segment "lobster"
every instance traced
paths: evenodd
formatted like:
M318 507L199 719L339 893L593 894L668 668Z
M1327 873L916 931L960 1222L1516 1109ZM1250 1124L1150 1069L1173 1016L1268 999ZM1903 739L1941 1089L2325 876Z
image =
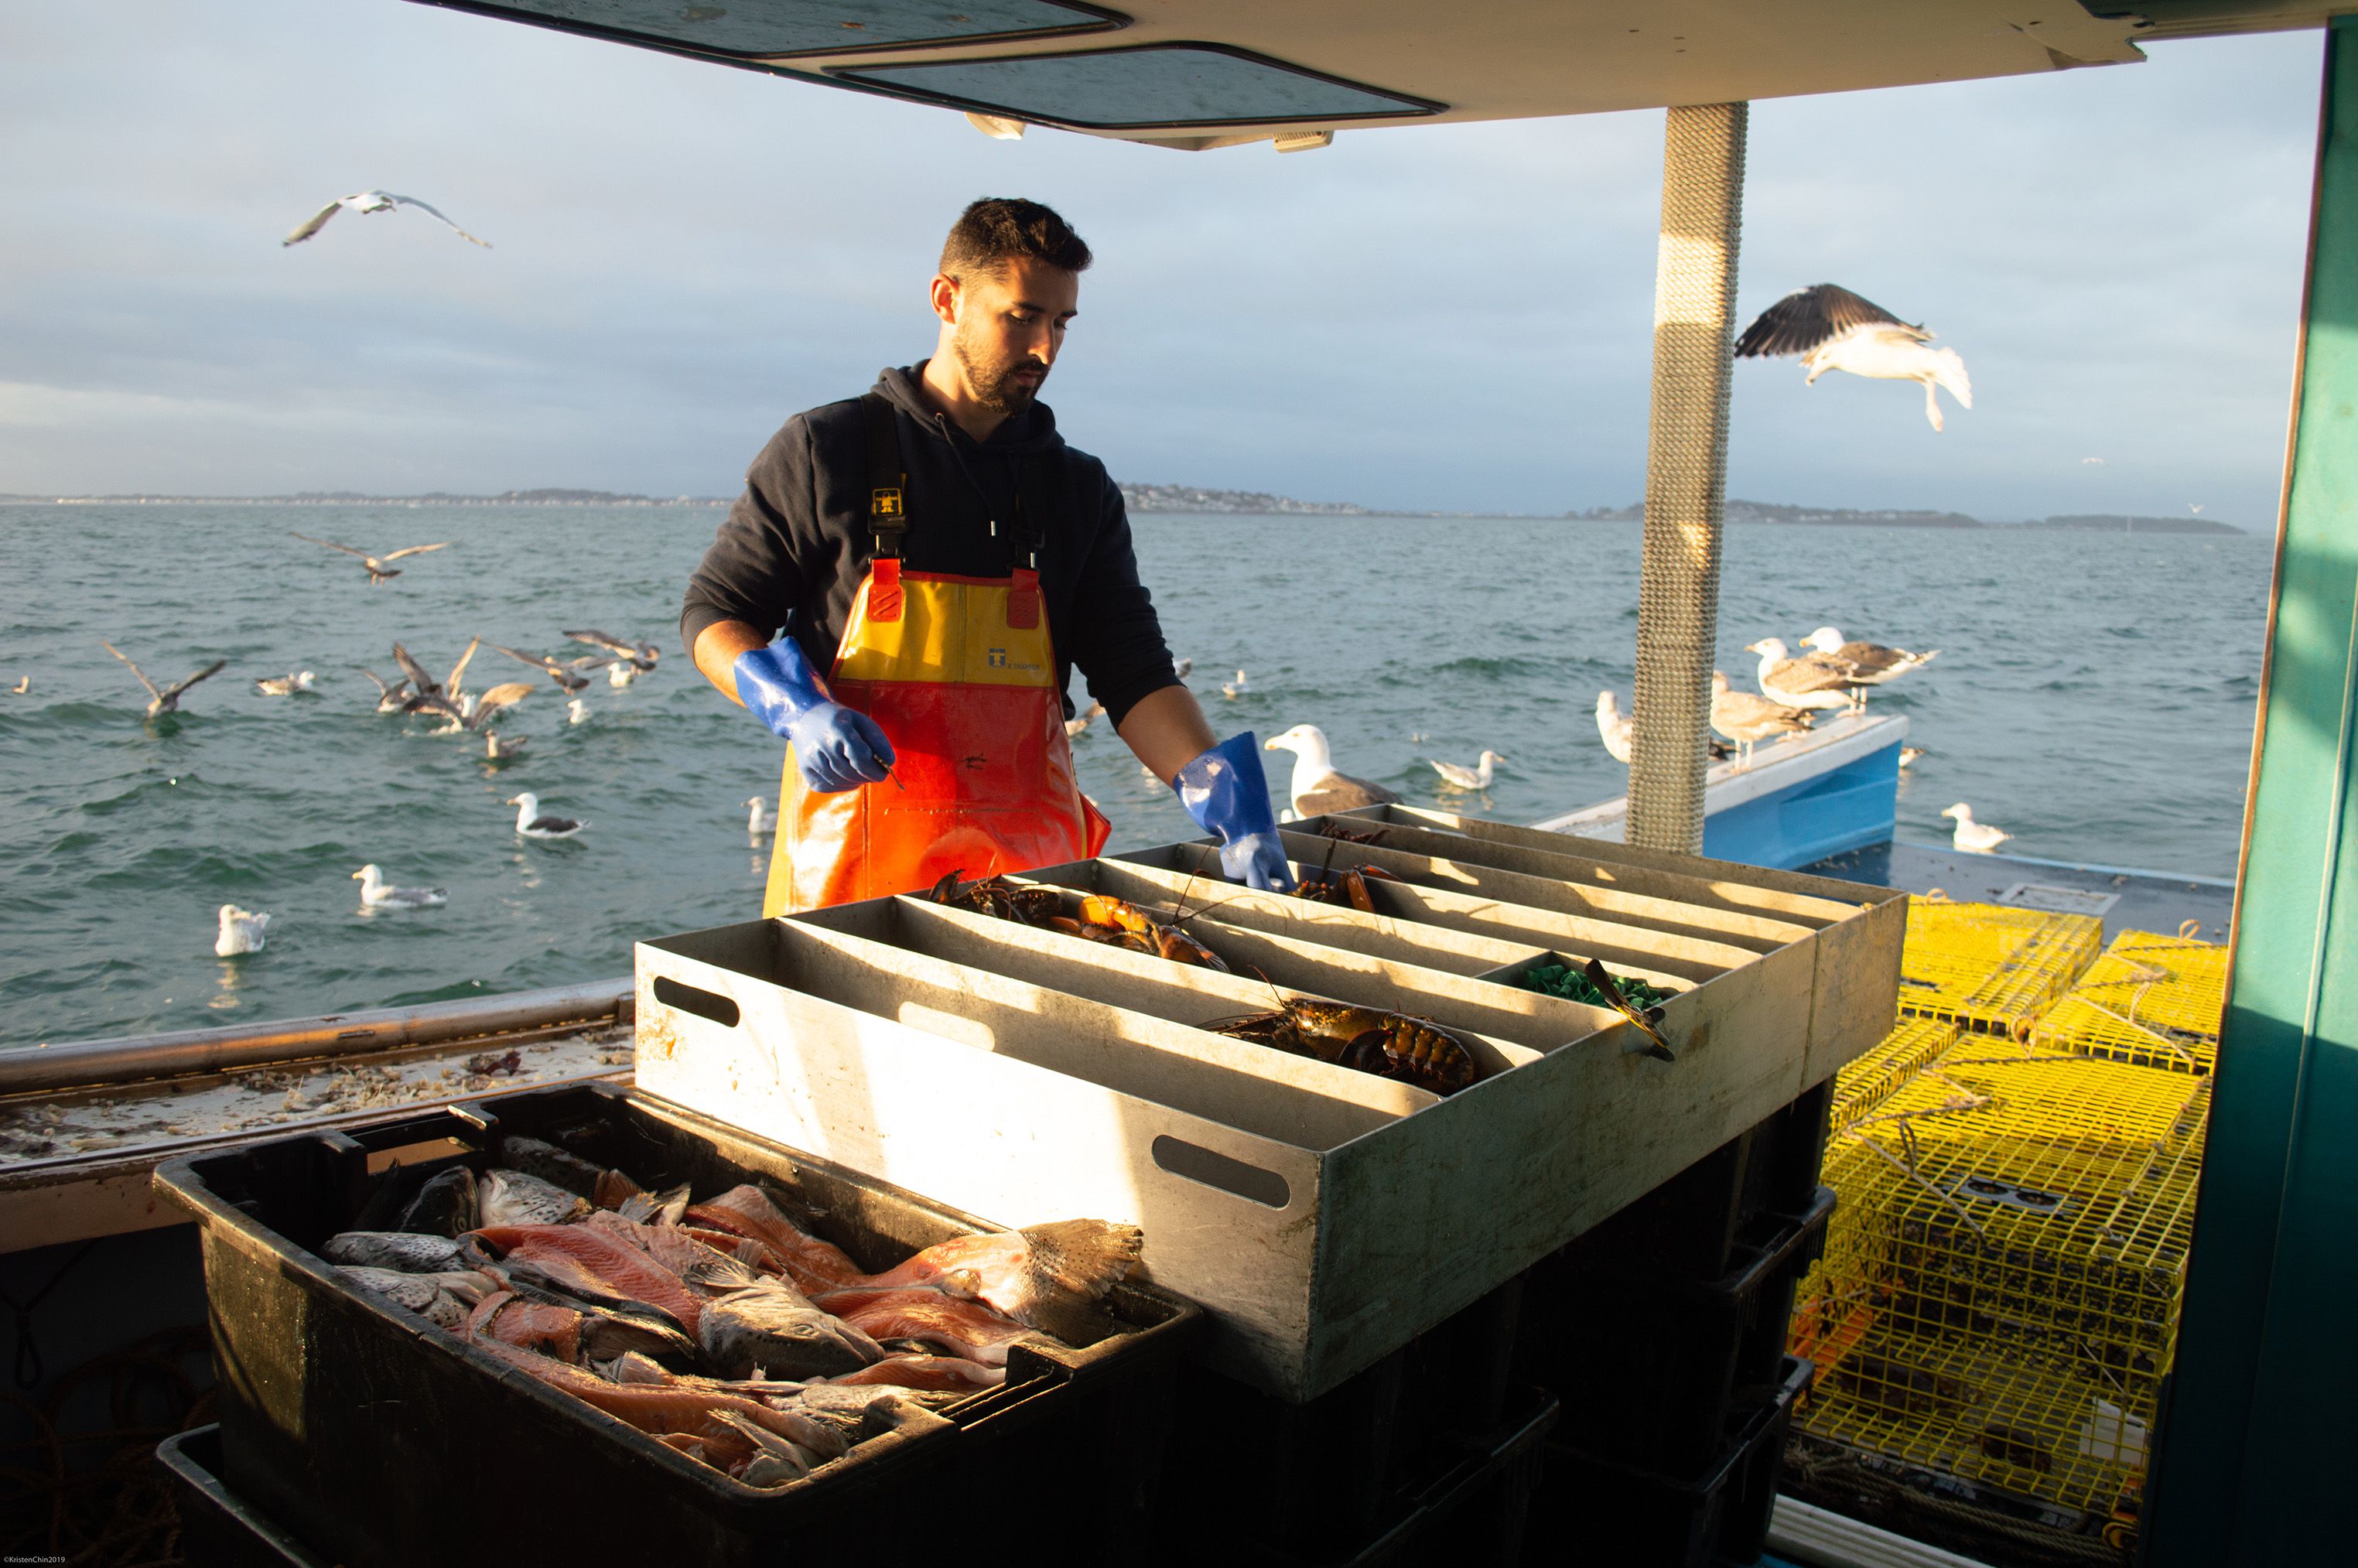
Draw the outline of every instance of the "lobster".
M1432 1020L1369 1007L1291 996L1282 997L1280 1010L1205 1025L1212 1032L1413 1085L1444 1097L1471 1085L1482 1073L1466 1040Z

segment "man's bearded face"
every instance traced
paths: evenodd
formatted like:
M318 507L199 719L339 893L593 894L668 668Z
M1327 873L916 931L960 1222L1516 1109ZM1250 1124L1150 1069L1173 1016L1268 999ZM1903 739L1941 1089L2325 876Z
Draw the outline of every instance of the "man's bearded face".
M1078 276L1060 268L1023 257L1008 264L996 274L977 276L961 283L958 315L951 338L951 349L977 400L990 409L1011 416L1025 412L1033 404L1056 356L1077 302Z

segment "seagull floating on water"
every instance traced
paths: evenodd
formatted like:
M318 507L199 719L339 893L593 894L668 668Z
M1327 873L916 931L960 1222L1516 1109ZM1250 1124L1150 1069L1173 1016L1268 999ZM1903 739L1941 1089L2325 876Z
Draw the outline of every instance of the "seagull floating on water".
M1735 690L1724 672L1714 671L1709 726L1738 748L1735 770L1741 773L1750 768L1753 745L1761 740L1808 730L1814 721L1809 710L1750 693Z
M618 688L629 687L642 672L639 667L624 660L617 659L607 665L609 686Z
M587 822L542 813L536 794L525 792L508 799L504 804L518 806L516 831L525 837L539 838L560 838L573 837L588 826Z
M1249 691L1247 674L1244 670L1238 669L1233 681L1222 683L1221 690L1225 698L1232 699Z
M765 797L757 795L750 798L746 804L749 808L749 835L758 837L773 833L778 826L778 813L773 809Z
M1912 746L1907 746L1902 748L1898 755L1898 766L1904 769L1909 767L1925 754L1923 749Z
M1856 707L1854 694L1861 685L1857 673L1847 664L1816 655L1794 656L1781 639L1773 637L1747 645L1747 651L1760 654L1758 680L1761 694L1787 707L1823 710Z
M110 643L102 640L101 645L127 666L150 694L151 699L146 710L146 717L151 719L178 710L178 699L193 686L208 678L226 666L227 659L220 659L168 687L158 689L136 665Z
M372 588L403 573L401 569L389 568L385 563L408 557L449 547L450 541L403 548L377 557L357 548L290 531L291 536L360 558L367 570Z
M1872 379L1915 379L1924 384L1927 417L1936 433L1944 427L1935 388L1945 387L1964 408L1972 408L1971 385L1961 358L1953 350L1925 347L1934 334L1921 326L1909 324L1851 291L1829 282L1793 291L1768 308L1740 336L1735 349L1736 357L1801 355L1809 384L1827 371L1839 370Z
M268 677L256 680L255 685L263 694L275 696L289 696L311 691L315 678L314 672L306 670L281 677Z
M1290 750L1297 755L1289 789L1291 804L1298 816L1304 818L1375 805L1397 803L1401 797L1383 786L1340 773L1334 767L1329 744L1324 731L1314 725L1301 724L1264 742L1264 750Z
M513 760L527 746L529 738L521 736L503 741L495 731L485 730L484 734L486 742L486 759L493 762Z
M10 689L14 695L26 695L29 694L31 684L31 678L29 675L21 677L17 683Z
M218 910L218 933L213 951L220 957L228 957L262 951L265 945L265 930L273 916L268 912L246 911L225 902Z
M2014 836L1991 825L1975 821L1969 804L1960 802L1943 810L1942 816L1955 819L1956 826L1952 837L1953 847L1959 850L1979 853L1989 853Z
M1173 665L1174 676L1184 682L1191 672L1194 663L1192 657L1184 658L1174 658Z
M285 247L307 241L320 231L341 210L348 209L366 215L393 210L399 206L414 206L450 227L460 237L483 248L492 248L489 243L464 231L439 211L421 200L378 189L373 189L338 198L304 221L281 242Z
M1434 759L1426 759L1448 786L1464 791L1487 791L1493 780L1495 764L1507 760L1494 751L1486 749L1479 755L1477 768L1469 768Z
M1616 693L1609 688L1598 693L1595 709L1596 720L1601 739L1609 755L1626 766L1630 761L1635 718L1620 713Z
M437 888L401 888L385 884L379 865L371 862L352 874L352 878L362 881L362 901L365 907L429 907L447 903L447 891Z
M368 667L358 667L377 687L379 695L375 704L375 711L380 714L398 713L404 711L412 694L407 678L390 685Z
M604 649L630 665L636 674L654 670L659 660L659 649L655 644L611 635L597 630L586 629L561 632L561 636Z
M1820 655L1851 665L1858 681L1867 684L1883 684L1926 665L1940 654L1938 649L1920 654L1871 642L1846 641L1836 628L1827 625L1817 628L1804 641L1804 646Z
M1076 737L1086 730L1094 720L1103 715L1106 711L1101 701L1093 700L1087 708L1075 718L1065 720L1065 730L1068 741Z
M578 697L568 698L568 725L577 725L587 721L590 716L585 700Z

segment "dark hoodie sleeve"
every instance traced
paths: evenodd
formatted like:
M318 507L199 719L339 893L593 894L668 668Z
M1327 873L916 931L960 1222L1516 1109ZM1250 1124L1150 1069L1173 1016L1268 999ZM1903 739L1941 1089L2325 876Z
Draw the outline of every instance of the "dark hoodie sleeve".
M824 570L813 515L813 473L808 421L798 415L777 432L750 467L744 486L689 581L681 612L681 633L692 661L697 640L706 628L725 619L746 622L773 638L795 607L805 602L813 577Z
M1086 677L1092 697L1106 707L1108 717L1117 730L1137 701L1163 687L1180 685L1148 590L1140 580L1131 534L1119 488L1098 468L1102 494L1100 521L1076 585L1074 622L1065 652Z

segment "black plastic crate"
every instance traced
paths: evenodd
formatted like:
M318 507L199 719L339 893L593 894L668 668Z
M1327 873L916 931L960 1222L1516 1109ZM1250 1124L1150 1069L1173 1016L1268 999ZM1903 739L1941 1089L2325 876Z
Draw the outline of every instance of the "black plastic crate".
M1542 1492L1548 1510L1565 1526L1527 1536L1522 1562L1533 1568L1699 1568L1755 1563L1765 1547L1784 1448L1796 1404L1809 1387L1814 1369L1810 1362L1789 1357L1774 1395L1755 1409L1736 1439L1697 1481L1681 1480L1558 1442L1546 1444Z
M1171 1530L1206 1532L1206 1550L1265 1553L1270 1563L1347 1561L1388 1530L1407 1498L1434 1484L1436 1454L1480 1453L1528 1393L1509 1385L1522 1282L1513 1280L1320 1397L1294 1403L1198 1364L1179 1373L1168 1495L1178 1509Z
M1108 1302L1124 1332L1078 1350L1020 1343L1011 1349L1006 1384L863 1444L804 1481L769 1491L740 1484L348 1282L313 1249L361 1211L384 1176L371 1172L397 1152L410 1175L462 1160L481 1165L496 1134L533 1135L628 1173L652 1190L692 1181L699 1197L741 1182L763 1180L801 1201L818 1233L874 1271L938 1239L996 1227L907 1192L604 1085L519 1093L347 1132L318 1132L168 1162L156 1181L200 1218L220 1391L225 1484L337 1562L370 1568L426 1562L515 1564L519 1526L529 1520L530 1562L682 1561L719 1567L806 1560L822 1552L899 1564L937 1558L938 1540L886 1523L931 1516L947 1497L1033 1496L1051 1486L1062 1521L1082 1538L1122 1539L1152 1517L1176 1366L1204 1321L1199 1308L1149 1285L1119 1286Z
M211 1424L175 1434L158 1444L157 1459L172 1480L180 1529L180 1554L190 1568L329 1568L327 1563L230 1491L219 1476L222 1468L219 1425Z
M1516 1375L1533 1381L1563 1377L1575 1366L1579 1396L1569 1402L1560 1434L1565 1442L1673 1475L1693 1475L1709 1465L1759 1401L1780 1384L1793 1296L1801 1276L1822 1251L1834 1201L1831 1189L1819 1189L1816 1201L1801 1216L1769 1217L1748 1232L1758 1242L1735 1246L1731 1271L1713 1281L1664 1278L1589 1260L1577 1245L1547 1260L1529 1276Z
M1833 1083L1829 1079L1593 1228L1576 1245L1593 1259L1681 1278L1713 1279L1725 1274L1735 1263L1737 1249L1755 1237L1763 1221L1804 1211L1814 1201L1827 1140Z

